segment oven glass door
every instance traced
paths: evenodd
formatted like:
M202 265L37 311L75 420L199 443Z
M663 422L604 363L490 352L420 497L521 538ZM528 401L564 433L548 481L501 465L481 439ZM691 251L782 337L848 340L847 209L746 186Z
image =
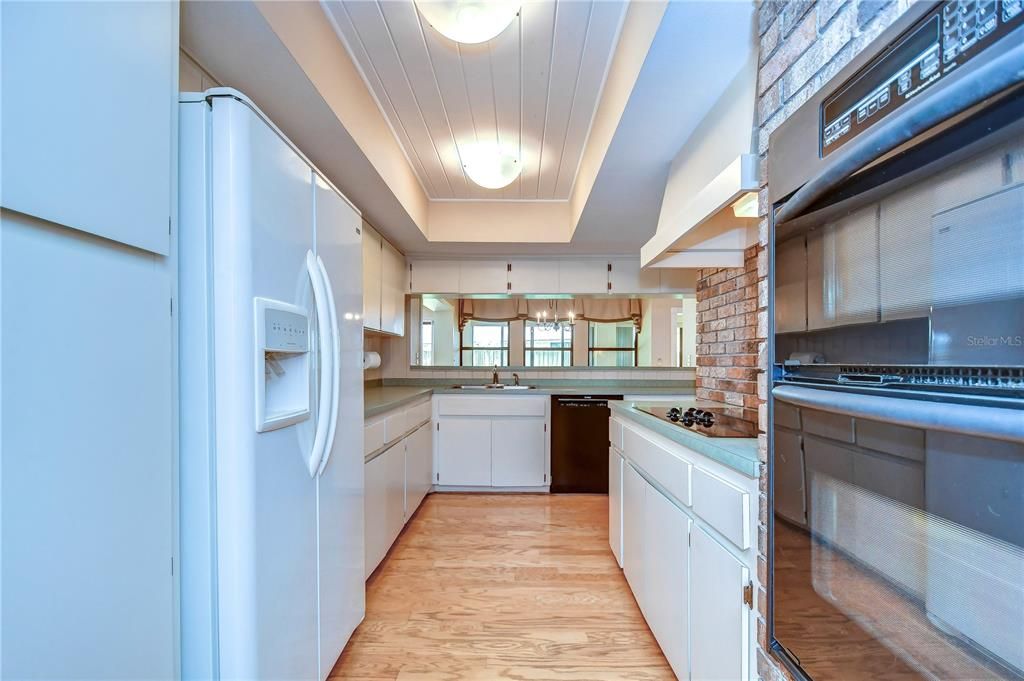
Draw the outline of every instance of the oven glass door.
M848 180L804 214L774 226L774 369L772 377L772 635L778 650L812 679L1024 679L1024 105L1019 91L976 110Z
M774 438L774 636L812 679L1020 679L1024 668L1024 444L894 424L890 422L798 406L776 399Z

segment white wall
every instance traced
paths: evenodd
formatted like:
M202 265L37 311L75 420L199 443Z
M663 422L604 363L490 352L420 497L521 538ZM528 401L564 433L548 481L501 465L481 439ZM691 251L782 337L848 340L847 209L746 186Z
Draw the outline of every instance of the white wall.
M672 162L657 226L657 233L670 231L670 224L689 202L695 194L742 154L749 154L754 147L755 123L755 97L758 50L754 48L747 63L735 77L721 97L683 145Z

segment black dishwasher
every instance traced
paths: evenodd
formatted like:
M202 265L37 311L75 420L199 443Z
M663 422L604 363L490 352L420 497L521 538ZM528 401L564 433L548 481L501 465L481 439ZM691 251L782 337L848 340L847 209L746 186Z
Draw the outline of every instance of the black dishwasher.
M622 395L597 395L563 396L553 395L552 400L551 466L552 478L550 491L554 493L608 493L609 413L608 401L622 399Z

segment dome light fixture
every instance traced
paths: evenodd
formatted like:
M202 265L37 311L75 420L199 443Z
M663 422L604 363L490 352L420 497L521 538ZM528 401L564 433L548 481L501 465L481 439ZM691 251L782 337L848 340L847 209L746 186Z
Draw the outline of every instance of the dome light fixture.
M486 42L500 34L510 25L521 7L521 2L502 0L416 0L416 4L421 14L435 30L454 41L469 44Z
M482 187L490 189L500 189L510 184L520 175L521 165L515 149L495 143L483 143L478 142L459 146L459 152L466 175L475 183Z

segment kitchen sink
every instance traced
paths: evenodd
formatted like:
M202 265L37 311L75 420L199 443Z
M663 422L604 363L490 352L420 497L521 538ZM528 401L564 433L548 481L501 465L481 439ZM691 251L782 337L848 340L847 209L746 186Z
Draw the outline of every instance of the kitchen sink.
M534 389L536 386L518 385L492 384L488 384L484 385L456 385L452 388L466 390L489 390L514 391Z

